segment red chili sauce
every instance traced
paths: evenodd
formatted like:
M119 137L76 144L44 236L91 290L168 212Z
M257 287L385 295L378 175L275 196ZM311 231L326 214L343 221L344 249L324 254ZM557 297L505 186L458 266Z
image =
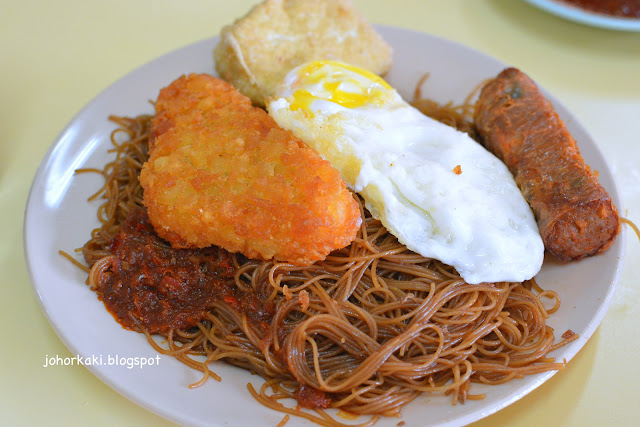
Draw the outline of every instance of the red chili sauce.
M598 13L616 16L636 18L640 18L640 0L563 0L564 2Z
M217 247L210 247L202 249L175 249L157 236L144 210L140 209L132 212L111 243L111 252L114 257L106 273L97 284L97 292L107 309L123 327L133 330L144 328L150 333L165 333L172 329L189 329L205 318L214 302L221 302L246 315L248 320L265 331L269 329L269 323L275 312L275 304L262 298L256 294L238 290L233 281L234 269L229 253ZM330 395L301 383L295 394L300 406L308 408L327 408L331 402Z
M222 301L236 310L247 315L248 320L265 328L275 311L273 302L262 300L258 295L239 290L233 282L234 269L229 253L216 247L200 249L175 249L157 236L144 210L138 210L131 213L111 243L111 253L115 256L107 272L97 285L97 292L107 309L122 326L128 329L137 330L141 327L152 333L165 333L172 329L189 329L205 318L214 301Z
M300 384L298 388L295 393L295 397L301 407L314 409L315 408L325 408L329 407L331 400L325 392L314 388L305 384Z

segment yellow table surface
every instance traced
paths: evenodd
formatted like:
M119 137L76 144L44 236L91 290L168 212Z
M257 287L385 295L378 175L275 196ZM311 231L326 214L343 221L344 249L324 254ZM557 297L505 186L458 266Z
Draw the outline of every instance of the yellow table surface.
M4 325L3 349L0 353L0 424L95 424L144 425L171 424L112 391L85 368L77 366L42 367L45 355L72 356L45 319L29 281L23 254L22 231L24 209L30 184L40 161L60 131L87 102L123 75L154 58L191 43L218 34L221 27L244 14L255 1L243 0L137 1L13 1L3 0L0 9L0 192L1 261L0 324ZM622 192L622 214L640 224L640 141L638 135L640 116L640 33L619 32L588 27L552 16L518 0L355 0L356 7L372 22L419 30L459 42L521 68L551 92L575 114L599 144ZM640 372L640 282L634 270L640 259L640 242L626 229L626 261L613 303L597 332L566 368L529 395L509 407L478 422L476 426L504 425L637 425L640 414L638 399Z

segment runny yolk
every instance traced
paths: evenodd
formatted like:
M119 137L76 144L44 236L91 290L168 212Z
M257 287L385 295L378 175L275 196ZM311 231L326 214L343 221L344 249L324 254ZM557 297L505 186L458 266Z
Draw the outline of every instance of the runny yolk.
M293 111L301 109L311 114L310 107L311 103L316 100L323 100L330 101L347 108L356 108L369 104L377 106L383 105L390 95L392 88L381 78L368 70L335 61L314 61L301 68L298 72L298 82L305 87L297 90L293 94L293 101L290 107Z

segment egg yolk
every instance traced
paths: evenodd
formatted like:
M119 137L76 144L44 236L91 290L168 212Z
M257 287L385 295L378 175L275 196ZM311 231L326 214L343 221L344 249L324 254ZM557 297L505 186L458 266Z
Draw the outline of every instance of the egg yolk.
M355 108L367 105L382 106L389 97L392 90L391 86L381 78L368 70L336 61L314 61L300 68L298 72L297 86L304 86L294 91L293 100L290 106L291 110L302 109L310 113L310 106L313 101L318 100L330 101L346 108Z

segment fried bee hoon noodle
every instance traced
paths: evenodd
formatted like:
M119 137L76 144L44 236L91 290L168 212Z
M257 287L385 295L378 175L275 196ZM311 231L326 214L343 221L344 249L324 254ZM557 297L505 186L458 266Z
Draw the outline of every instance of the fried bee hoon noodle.
M547 315L559 307L559 298L554 292L542 291L534 282L466 284L452 268L409 251L361 206L363 224L354 242L346 248L333 253L324 261L305 268L231 255L235 273L228 284L240 292L253 293L276 308L269 322L254 322L247 313L223 298L212 303L205 317L189 330L172 329L163 336L164 344L141 327L155 350L173 356L205 374L197 386L210 377L219 378L209 370L210 362L223 360L261 375L267 380L259 391L248 385L251 394L261 403L276 410L310 419L321 425L340 425L322 409L337 408L347 413L374 415L366 424L374 423L379 415L398 415L401 408L424 391L449 394L453 404L485 396L471 394L471 383L498 384L528 375L564 367L547 354L578 336L568 330L557 343L552 328L546 325ZM110 117L120 126L112 135L116 159L97 172L104 174L106 185L92 198L104 198L97 215L103 226L94 231L82 250L86 261L92 267L88 282L94 288L109 273L110 243L131 210L141 206L142 192L137 176L146 158L149 115L135 118ZM298 407L286 406L281 398L297 398ZM540 300L549 298L554 307L547 310ZM304 411L300 407L312 408L316 411Z
M429 98L422 96L422 87L428 80L430 74L426 72L418 82L414 91L413 98L410 103L412 106L428 116L468 134L476 141L478 137L473 120L474 112L474 104L472 101L478 94L489 79L481 81L467 96L461 104L454 104L452 100L445 104L440 104Z

